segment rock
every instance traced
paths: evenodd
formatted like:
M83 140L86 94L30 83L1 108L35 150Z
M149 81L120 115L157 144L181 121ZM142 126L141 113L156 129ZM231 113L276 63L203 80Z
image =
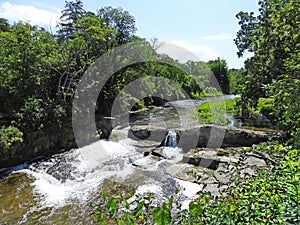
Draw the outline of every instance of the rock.
M189 157L185 157L184 155L183 160L183 161L189 164L196 165L194 166L199 166L210 169L215 170L216 170L220 162L221 161L219 161L212 159L201 158Z
M227 149L222 149L202 148L197 148L191 150L183 156L183 161L187 163L195 165L195 166L199 166L214 170L216 170L218 167L220 163L225 163L230 164L239 162L238 161L239 155ZM219 155L224 155L222 156Z
M179 138L178 146L187 151L193 148L200 147L205 147L209 148L250 146L263 142L268 141L271 136L277 139L283 138L283 134L274 132L273 133L260 131L255 131L243 129L235 128L229 128L220 126L212 125L204 125L200 126L196 126L185 128L176 128L175 131ZM129 129L128 137L137 140L146 140L156 141L161 143L164 139L167 132L167 128L150 126L134 126Z
M109 138L110 142L111 141L117 142L126 138L127 138L128 134L128 130L126 129L112 129L108 138Z
M218 182L218 183L225 184L229 183L230 181L230 174L225 172L219 171L221 170L218 170L214 171L214 176Z
M253 166L264 167L266 166L266 162L262 159L252 156L248 157L247 157L245 161L244 160L245 165L249 166Z
M204 189L203 192L210 192L212 196L218 196L222 194L219 192L219 185L217 184L207 184Z
M255 166L262 167L268 167L263 157L270 158L268 155L257 154L252 152L244 152L242 148L233 148L229 149L215 148L195 148L184 154L182 161L167 168L165 172L176 178L205 185L203 191L206 192L210 192L213 196L226 195L227 189L232 186L237 179L245 178L248 176L255 176L256 174Z
M172 177L180 179L186 181L193 182L196 180L192 176L188 174L189 170L193 168L193 166L188 164L180 163L176 163L178 164L174 164L168 167L165 172L172 176Z
M247 167L247 168L242 169L240 172L239 177L241 178L245 178L245 177L250 175L251 176L255 175L256 173L254 169L250 168Z
M128 137L134 140L145 140L145 139L153 141L161 142L164 138L167 131L167 129L158 127L146 126L133 126L135 127L131 127L128 133Z
M4 168L13 167L23 163L30 163L41 158L46 158L54 154L61 152L62 149L69 150L76 147L73 131L70 127L66 125L66 127L61 130L58 130L47 133L37 132L31 132L26 134L26 138L23 143L19 143L13 146L7 151L0 151L0 169Z

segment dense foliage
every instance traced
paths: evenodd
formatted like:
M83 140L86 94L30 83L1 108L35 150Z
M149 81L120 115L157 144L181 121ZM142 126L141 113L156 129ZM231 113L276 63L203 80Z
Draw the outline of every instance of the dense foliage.
M235 183L235 187L229 190L227 196L216 199L205 193L190 203L189 210L180 210L180 202L175 195L160 205L154 204L154 197L145 196L133 206L122 196L103 196L102 202L95 210L95 218L99 223L130 224L288 224L299 224L299 151L294 148L300 147L300 79L299 75L300 67L300 2L293 0L260 0L259 14L241 12L237 15L241 28L235 41L238 48L238 55L242 56L246 51L252 52L253 56L245 62L245 68L238 70L228 70L226 61L222 59L212 60L207 63L190 61L183 64L165 55L154 54L154 60L132 65L114 73L101 91L97 104L97 114L109 115L114 100L128 84L142 77L142 90L149 95L142 99L138 99L128 93L122 93L123 105L134 103L133 110L151 104L161 104L172 95L179 99L184 96L182 89L192 98L231 93L241 93L240 109L242 117L246 118L251 113L262 113L277 122L279 127L289 132L291 138L290 143L293 147L274 144L257 146L257 151L267 151L271 155L280 156L280 161L269 170L257 170L257 175ZM75 91L81 77L98 58L115 47L132 42L140 43L143 39L135 35L136 27L134 17L120 8L105 7L92 12L85 10L81 0L67 2L61 16L61 22L57 28L57 33L53 34L43 28L24 22L9 23L5 18L0 19L0 157L9 156L33 149L38 146L49 145L49 137L54 136L55 142L60 147L65 147L67 139L64 135L67 128L71 129L71 109ZM234 108L233 100L225 103L203 104L197 108L201 117L206 117L206 121L213 122L210 107L215 107L218 123L223 124L227 122L222 115L224 107L231 112ZM151 77L167 78L175 82L177 86L167 86L163 83L152 83ZM148 51L155 51L151 43L143 41ZM157 92L161 95L154 97Z
M230 87L229 80L228 69L227 64L225 60L220 60L220 58L216 59L218 60L211 60L207 63L209 67L212 71L215 76L217 81L220 86L221 91L225 94L229 94L230 92Z
M242 93L242 92L244 85L244 80L245 72L244 68L240 68L242 69L230 69L228 72L229 81L230 85L230 93L233 94L238 94Z
M300 34L299 30L300 20L300 2L292 0L260 0L259 15L255 16L254 13L240 12L237 16L241 28L237 35L235 42L238 48L238 55L241 56L247 51L252 52L253 56L245 62L245 85L242 92L242 113L243 117L247 117L252 108L256 108L259 98L271 97L274 98L274 106L271 113L278 124L279 128L289 130L296 143L299 138L300 116L299 112L300 94L299 82L300 62Z

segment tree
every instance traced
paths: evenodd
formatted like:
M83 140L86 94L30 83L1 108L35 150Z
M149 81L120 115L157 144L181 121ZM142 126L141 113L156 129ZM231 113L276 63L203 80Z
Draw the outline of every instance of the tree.
M58 46L53 36L48 32L26 23L19 22L10 26L7 32L0 32L0 62L1 66L0 75L0 84L1 88L0 95L0 100L1 108L0 112L6 119L10 119L26 136L27 132L31 132L39 130L55 121L54 124L58 124L54 115L57 108L53 101L56 95L53 82L57 81L51 68L53 64L56 67L61 63L57 61L58 56L57 52ZM5 125L11 125L9 121L4 121ZM51 126L54 127L53 123Z
M41 97L49 95L49 90L47 89L46 84L50 78L51 72L49 68L49 64L53 58L52 54L57 47L54 39L49 32L41 31L36 27L26 23L19 22L10 27L9 32L0 32L1 41L0 44L0 63L2 68L0 71L0 81L1 87L7 91L10 95L15 97L14 102L15 108L20 107L27 96L33 96L33 95Z
M62 12L62 14L60 18L61 21L58 26L59 27L58 34L60 38L68 39L72 39L73 38L73 34L75 31L75 26L76 22L86 14L86 12L83 8L83 4L81 0L76 0L76 2L70 1L66 1L65 9Z
M134 16L130 15L128 11L125 11L121 8L112 8L110 5L109 7L105 7L98 10L97 13L99 17L104 23L107 26L112 28L118 32L116 38L118 45L124 44L130 41L132 38L137 29L135 25L135 21Z
M260 6L258 17L251 13L240 12L237 16L240 21L241 28L237 35L235 41L239 50L238 55L241 56L247 51L253 52L254 56L249 59L245 62L245 67L247 75L244 90L242 94L244 115L247 115L247 111L248 107L255 107L260 97L271 97L275 98L273 113L277 118L277 122L281 127L291 131L291 136L299 135L300 119L299 109L300 98L299 82L300 62L300 35L299 31L300 17L300 2L291 0L262 0L258 2Z
M0 18L0 33L2 31L3 32L7 32L9 29L9 25L8 20L4 19L5 18Z
M230 93L233 94L238 94L242 93L243 88L244 84L245 71L244 68L240 68L242 69L231 69L228 71L230 84Z
M207 62L208 67L210 68L213 74L217 80L220 86L221 90L224 94L229 94L230 89L229 84L228 69L226 61L223 58L221 61L219 57L217 60L211 60Z

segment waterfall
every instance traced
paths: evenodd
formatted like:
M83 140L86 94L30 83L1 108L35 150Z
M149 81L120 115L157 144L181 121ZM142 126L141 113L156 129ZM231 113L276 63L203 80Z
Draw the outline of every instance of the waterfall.
M174 129L170 129L172 130L169 130L164 140L164 141L163 145L167 147L173 147L173 148L177 147L177 135Z

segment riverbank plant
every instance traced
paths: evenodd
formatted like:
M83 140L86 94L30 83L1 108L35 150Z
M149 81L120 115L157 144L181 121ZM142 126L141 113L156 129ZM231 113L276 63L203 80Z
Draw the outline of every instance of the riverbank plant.
M300 115L299 111L300 107L300 81L299 77L300 65L300 57L299 31L300 15L299 11L300 5L300 1L290 0L286 1L278 0L258 0L259 9L257 13L240 11L236 16L239 21L240 29L237 33L235 41L238 51L238 56L241 57L248 51L253 55L245 61L243 76L242 82L244 86L240 89L241 99L239 110L242 118L246 119L251 116L251 109L261 108L263 104L271 106L267 109L268 114L273 114L273 119L278 127L288 132L291 137L290 142L299 146L300 132ZM273 108L271 105L269 99L273 99Z
M13 145L17 143L22 143L23 141L23 133L17 128L13 126L7 126L9 127L2 126L0 129L0 147L3 151L3 149L8 149Z

